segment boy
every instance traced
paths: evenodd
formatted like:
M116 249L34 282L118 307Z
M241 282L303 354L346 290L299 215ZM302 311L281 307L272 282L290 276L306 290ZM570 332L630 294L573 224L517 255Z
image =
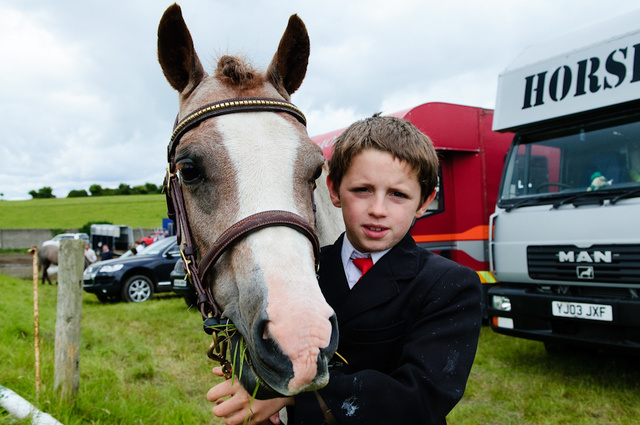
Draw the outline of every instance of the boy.
M303 393L294 397L253 402L251 424L267 419L282 407L287 406L288 424L423 424L444 424L448 413L462 397L475 354L481 323L479 279L474 271L418 247L409 234L413 221L423 215L434 197L437 180L438 158L430 140L409 122L393 117L375 116L353 124L335 140L327 182L333 204L342 209L346 232L331 246L325 247L321 252L319 283L325 297L337 314L339 329L338 352L347 363L335 356L328 385L316 393ZM227 381L211 389L207 395L208 401L218 401L213 411L228 423L242 423L247 412L249 396L237 384L233 386ZM370 271L360 271L353 258L370 257L374 264ZM323 412L328 407L332 417L326 417ZM271 421L278 424L278 415L273 415ZM225 401L219 399L228 395L235 396Z

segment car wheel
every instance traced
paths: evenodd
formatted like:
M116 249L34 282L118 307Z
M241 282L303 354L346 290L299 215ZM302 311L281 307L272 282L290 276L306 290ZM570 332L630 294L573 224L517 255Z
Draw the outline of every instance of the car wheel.
M122 290L122 297L125 302L136 302L138 303L147 301L153 296L154 288L150 279L142 275L137 275L128 279Z

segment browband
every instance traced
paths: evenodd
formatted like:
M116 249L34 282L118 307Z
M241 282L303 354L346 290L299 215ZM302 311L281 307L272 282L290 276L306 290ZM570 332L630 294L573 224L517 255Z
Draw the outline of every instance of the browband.
M255 112L259 111L274 112L285 112L291 114L301 123L306 126L306 119L303 113L293 104L284 100L265 98L238 98L216 102L206 105L191 113L174 125L174 130L171 136L168 148L169 161L171 162L171 155L179 142L180 138L188 131L199 124L203 121L213 117L236 112Z

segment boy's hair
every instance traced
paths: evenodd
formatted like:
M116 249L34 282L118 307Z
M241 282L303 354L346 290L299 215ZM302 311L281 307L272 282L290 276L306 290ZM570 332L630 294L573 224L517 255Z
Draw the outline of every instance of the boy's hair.
M329 162L329 174L336 188L340 187L341 181L349 168L354 157L366 149L376 149L390 154L395 158L407 162L416 173L421 189L421 202L424 202L436 187L438 176L438 159L437 154L430 139L411 123L400 118L375 114L374 116L354 123L335 139L333 146L333 152Z

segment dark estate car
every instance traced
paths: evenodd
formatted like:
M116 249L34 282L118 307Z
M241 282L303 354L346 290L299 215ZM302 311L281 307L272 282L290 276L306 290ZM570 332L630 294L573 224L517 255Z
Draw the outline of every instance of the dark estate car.
M128 302L144 302L151 298L155 292L164 292L172 290L170 274L180 257L180 253L175 236L165 238L147 247L138 254L126 256L109 260L96 262L85 269L83 277L83 289L87 292L95 294L99 300L105 302L110 298L119 297Z
M176 263L174 269L170 272L172 290L177 294L182 295L188 307L197 307L197 302L198 298L195 289L191 283L187 278L182 259L179 259Z

